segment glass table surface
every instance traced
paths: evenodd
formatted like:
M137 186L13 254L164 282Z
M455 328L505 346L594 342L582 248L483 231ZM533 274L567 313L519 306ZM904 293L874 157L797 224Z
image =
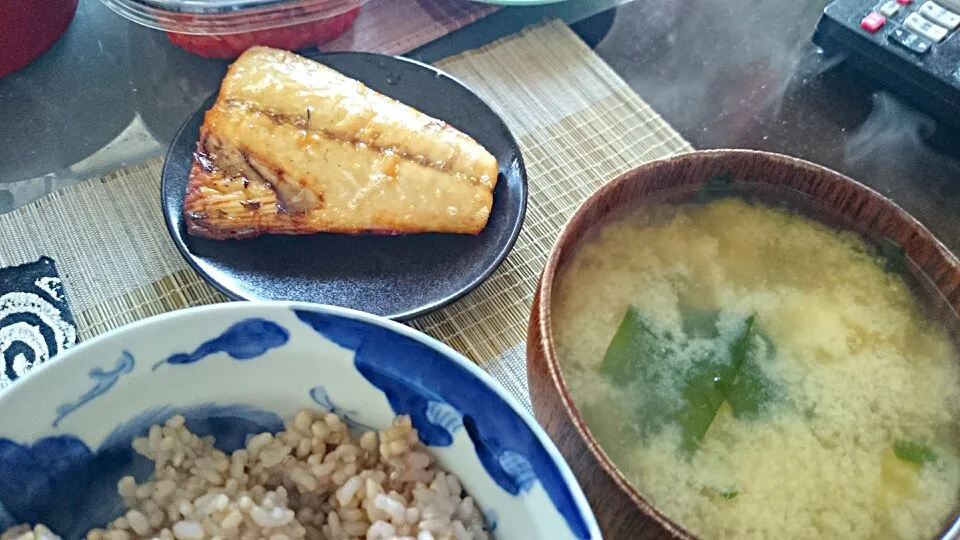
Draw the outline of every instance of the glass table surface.
M669 0L661 2L613 0L574 0L536 7L509 7L407 54L428 62L485 44L551 16L565 20L644 99L697 148L752 148L786 153L832 167L882 192L918 218L955 252L960 252L960 141L957 131L938 125L846 64L827 59L809 39L827 0L797 2L792 0L746 1ZM73 23L61 42L30 66L0 80L0 212L7 212L59 187L107 173L164 152L180 123L216 88L228 63L195 57L171 45L163 34L125 21L95 0L83 0Z

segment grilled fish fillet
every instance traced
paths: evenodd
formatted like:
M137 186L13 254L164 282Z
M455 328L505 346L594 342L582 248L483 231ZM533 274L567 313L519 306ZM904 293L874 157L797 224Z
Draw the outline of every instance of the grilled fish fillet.
M256 46L243 54L231 65L214 106L205 114L185 196L184 212L189 234L213 239L248 238L270 233L305 234L320 232L397 234L427 232L478 234L487 224L498 170L497 160L473 139L443 122L374 91L332 69L289 52Z

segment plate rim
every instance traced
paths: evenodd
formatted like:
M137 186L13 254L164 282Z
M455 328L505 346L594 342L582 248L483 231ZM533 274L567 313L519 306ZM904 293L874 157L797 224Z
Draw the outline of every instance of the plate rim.
M518 213L509 231L507 241L499 245L496 255L491 263L465 284L452 293L414 308L397 313L379 314L363 311L398 322L406 322L433 312L452 304L467 295L492 276L512 252L525 223L529 196L528 175L522 149L513 132L500 114L495 111L491 105L468 85L448 72L426 63L404 56L355 51L342 51L327 53L314 50L294 53L322 64L322 59L337 56L359 56L371 58L386 58L426 69L447 78L467 91L504 126L510 145L517 149L517 160L519 172L520 202ZM203 104L218 95L220 91L219 87L184 120L174 136L166 153L161 173L159 200L167 232L180 255L203 280L229 299L235 301L297 301L272 298L262 298L241 294L231 290L208 273L197 261L197 256L191 253L184 238L167 210L166 197L171 156L194 117L205 112ZM328 304L315 300L299 300L309 304L326 305L362 311L359 307Z

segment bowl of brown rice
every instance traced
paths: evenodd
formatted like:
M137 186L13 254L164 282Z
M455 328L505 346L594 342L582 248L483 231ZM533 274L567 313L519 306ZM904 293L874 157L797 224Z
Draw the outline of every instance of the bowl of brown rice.
M71 538L122 540L137 538L178 539L469 539L600 538L599 529L580 488L563 458L524 406L469 360L432 338L386 319L341 308L282 302L240 302L190 309L151 318L109 333L65 352L0 393L0 540Z

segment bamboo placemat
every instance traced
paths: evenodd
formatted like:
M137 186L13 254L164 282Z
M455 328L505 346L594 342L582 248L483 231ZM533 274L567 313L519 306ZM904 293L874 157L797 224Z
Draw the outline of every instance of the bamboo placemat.
M496 273L469 295L448 307L409 323L445 342L477 362L530 407L526 383L524 338L533 290L552 243L563 224L579 204L608 179L643 162L691 149L689 145L668 125L564 24L553 20L480 49L440 61L437 65L465 82L500 112L522 146L529 177L529 201L525 225L511 254ZM185 307L227 300L187 266L168 237L158 201L161 161L157 159L53 193L32 204L0 216L0 267L22 264L46 256L55 260L82 340L141 318Z

